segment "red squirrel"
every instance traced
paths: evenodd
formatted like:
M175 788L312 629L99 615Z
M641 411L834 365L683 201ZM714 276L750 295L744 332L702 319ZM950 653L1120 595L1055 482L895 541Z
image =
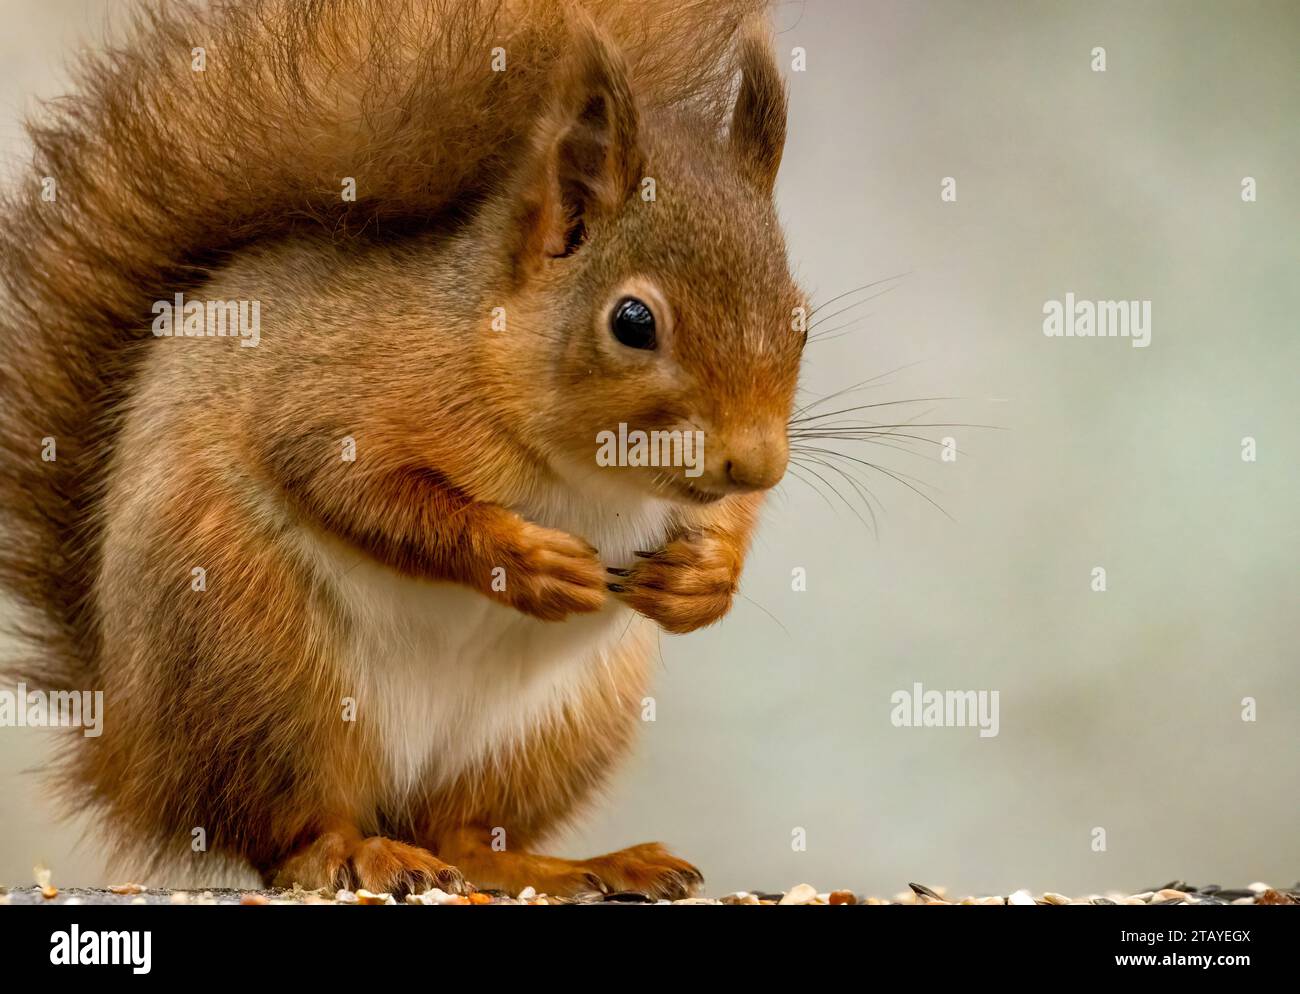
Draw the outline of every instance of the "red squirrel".
M0 577L27 610L29 685L104 691L104 734L70 737L54 781L71 806L100 812L115 855L153 870L198 850L253 867L268 885L406 891L533 887L552 894L628 890L677 899L700 887L700 871L655 843L581 860L545 856L538 849L588 803L631 742L648 688L657 628L680 634L717 622L730 608L764 492L782 478L804 335L796 318L806 301L791 273L773 199L788 110L760 0L491 0L354 2L238 1L209 7L167 4L138 15L120 46L83 62L75 95L48 106L31 126L33 168L4 201L0 491L7 522ZM702 436L702 459L692 466L602 465L596 440L621 428ZM256 302L256 337L181 333L160 331L158 317L180 293L190 300Z

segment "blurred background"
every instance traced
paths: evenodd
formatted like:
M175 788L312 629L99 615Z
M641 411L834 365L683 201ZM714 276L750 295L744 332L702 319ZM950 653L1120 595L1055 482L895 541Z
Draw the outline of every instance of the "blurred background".
M1300 5L1293 2L983 2L811 0L776 6L777 50L787 71L802 47L807 68L789 72L791 128L778 194L796 269L817 300L905 273L858 296L888 292L815 328L807 356L805 402L872 380L826 409L908 400L848 416L864 422L929 424L913 433L957 444L953 463L924 441L841 442L840 451L883 468L839 460L873 502L826 469L787 478L769 504L735 609L719 627L663 641L656 716L607 796L556 849L577 856L661 838L704 869L709 893L810 883L890 895L913 879L965 892L1139 890L1168 881L1289 884L1300 875L1300 537L1297 460L1300 285ZM0 728L0 884L25 884L40 860L63 886L114 883L101 864L94 823L57 823L31 768L47 754L47 730ZM65 62L128 4L117 0L2 0L0 142L6 175L25 154L19 120L35 99L63 91ZM1139 350L1126 339L1045 338L1042 306L1070 292L1080 299L1151 300L1152 344ZM890 722L890 695L920 682L926 689L999 691L1000 734L982 739L975 728L898 728ZM1242 437L1256 438L1257 462L1242 461ZM955 179L956 202L940 201L943 178ZM1242 721L1244 697L1257 701L1257 721ZM1240 197L1246 176L1257 181L1257 202ZM1106 568L1106 592L1091 589L1096 566ZM794 568L806 570L806 591L791 590ZM1105 829L1106 851L1093 851L1094 828ZM1093 71L1095 47L1105 48L1105 72ZM943 510L887 474L904 477Z

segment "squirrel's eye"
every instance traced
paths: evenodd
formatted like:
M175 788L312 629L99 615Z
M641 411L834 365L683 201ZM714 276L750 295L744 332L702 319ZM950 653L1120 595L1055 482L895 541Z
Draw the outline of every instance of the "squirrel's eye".
M649 307L642 301L634 297L625 297L618 302L611 313L610 324L612 334L620 343L631 348L647 350L656 348L656 328L655 319Z

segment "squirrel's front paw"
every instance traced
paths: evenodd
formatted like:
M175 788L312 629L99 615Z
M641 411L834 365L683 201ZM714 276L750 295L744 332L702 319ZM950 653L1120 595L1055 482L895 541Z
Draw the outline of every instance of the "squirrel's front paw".
M582 539L559 530L546 528L516 517L509 540L503 543L502 561L493 568L488 593L503 600L519 611L547 621L561 620L570 614L592 612L601 608L606 600L606 576L595 549Z
M680 536L658 551L637 554L640 559L631 569L610 569L609 589L635 610L657 622L668 632L685 633L718 621L727 613L737 587L742 561L733 543L713 532L697 531Z

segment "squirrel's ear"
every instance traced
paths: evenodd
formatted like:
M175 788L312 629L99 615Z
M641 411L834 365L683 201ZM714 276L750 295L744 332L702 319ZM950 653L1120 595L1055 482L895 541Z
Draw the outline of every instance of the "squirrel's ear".
M536 134L532 159L526 168L521 192L523 255L533 260L570 254L581 243L590 220L618 210L635 190L642 170L642 155L637 142L638 112L622 57L590 22L583 20L575 26L568 70Z
M731 146L743 169L766 195L772 192L781 160L786 136L787 102L785 88L773 55L766 26L756 23L748 28L741 40L738 51L741 79L730 131Z

